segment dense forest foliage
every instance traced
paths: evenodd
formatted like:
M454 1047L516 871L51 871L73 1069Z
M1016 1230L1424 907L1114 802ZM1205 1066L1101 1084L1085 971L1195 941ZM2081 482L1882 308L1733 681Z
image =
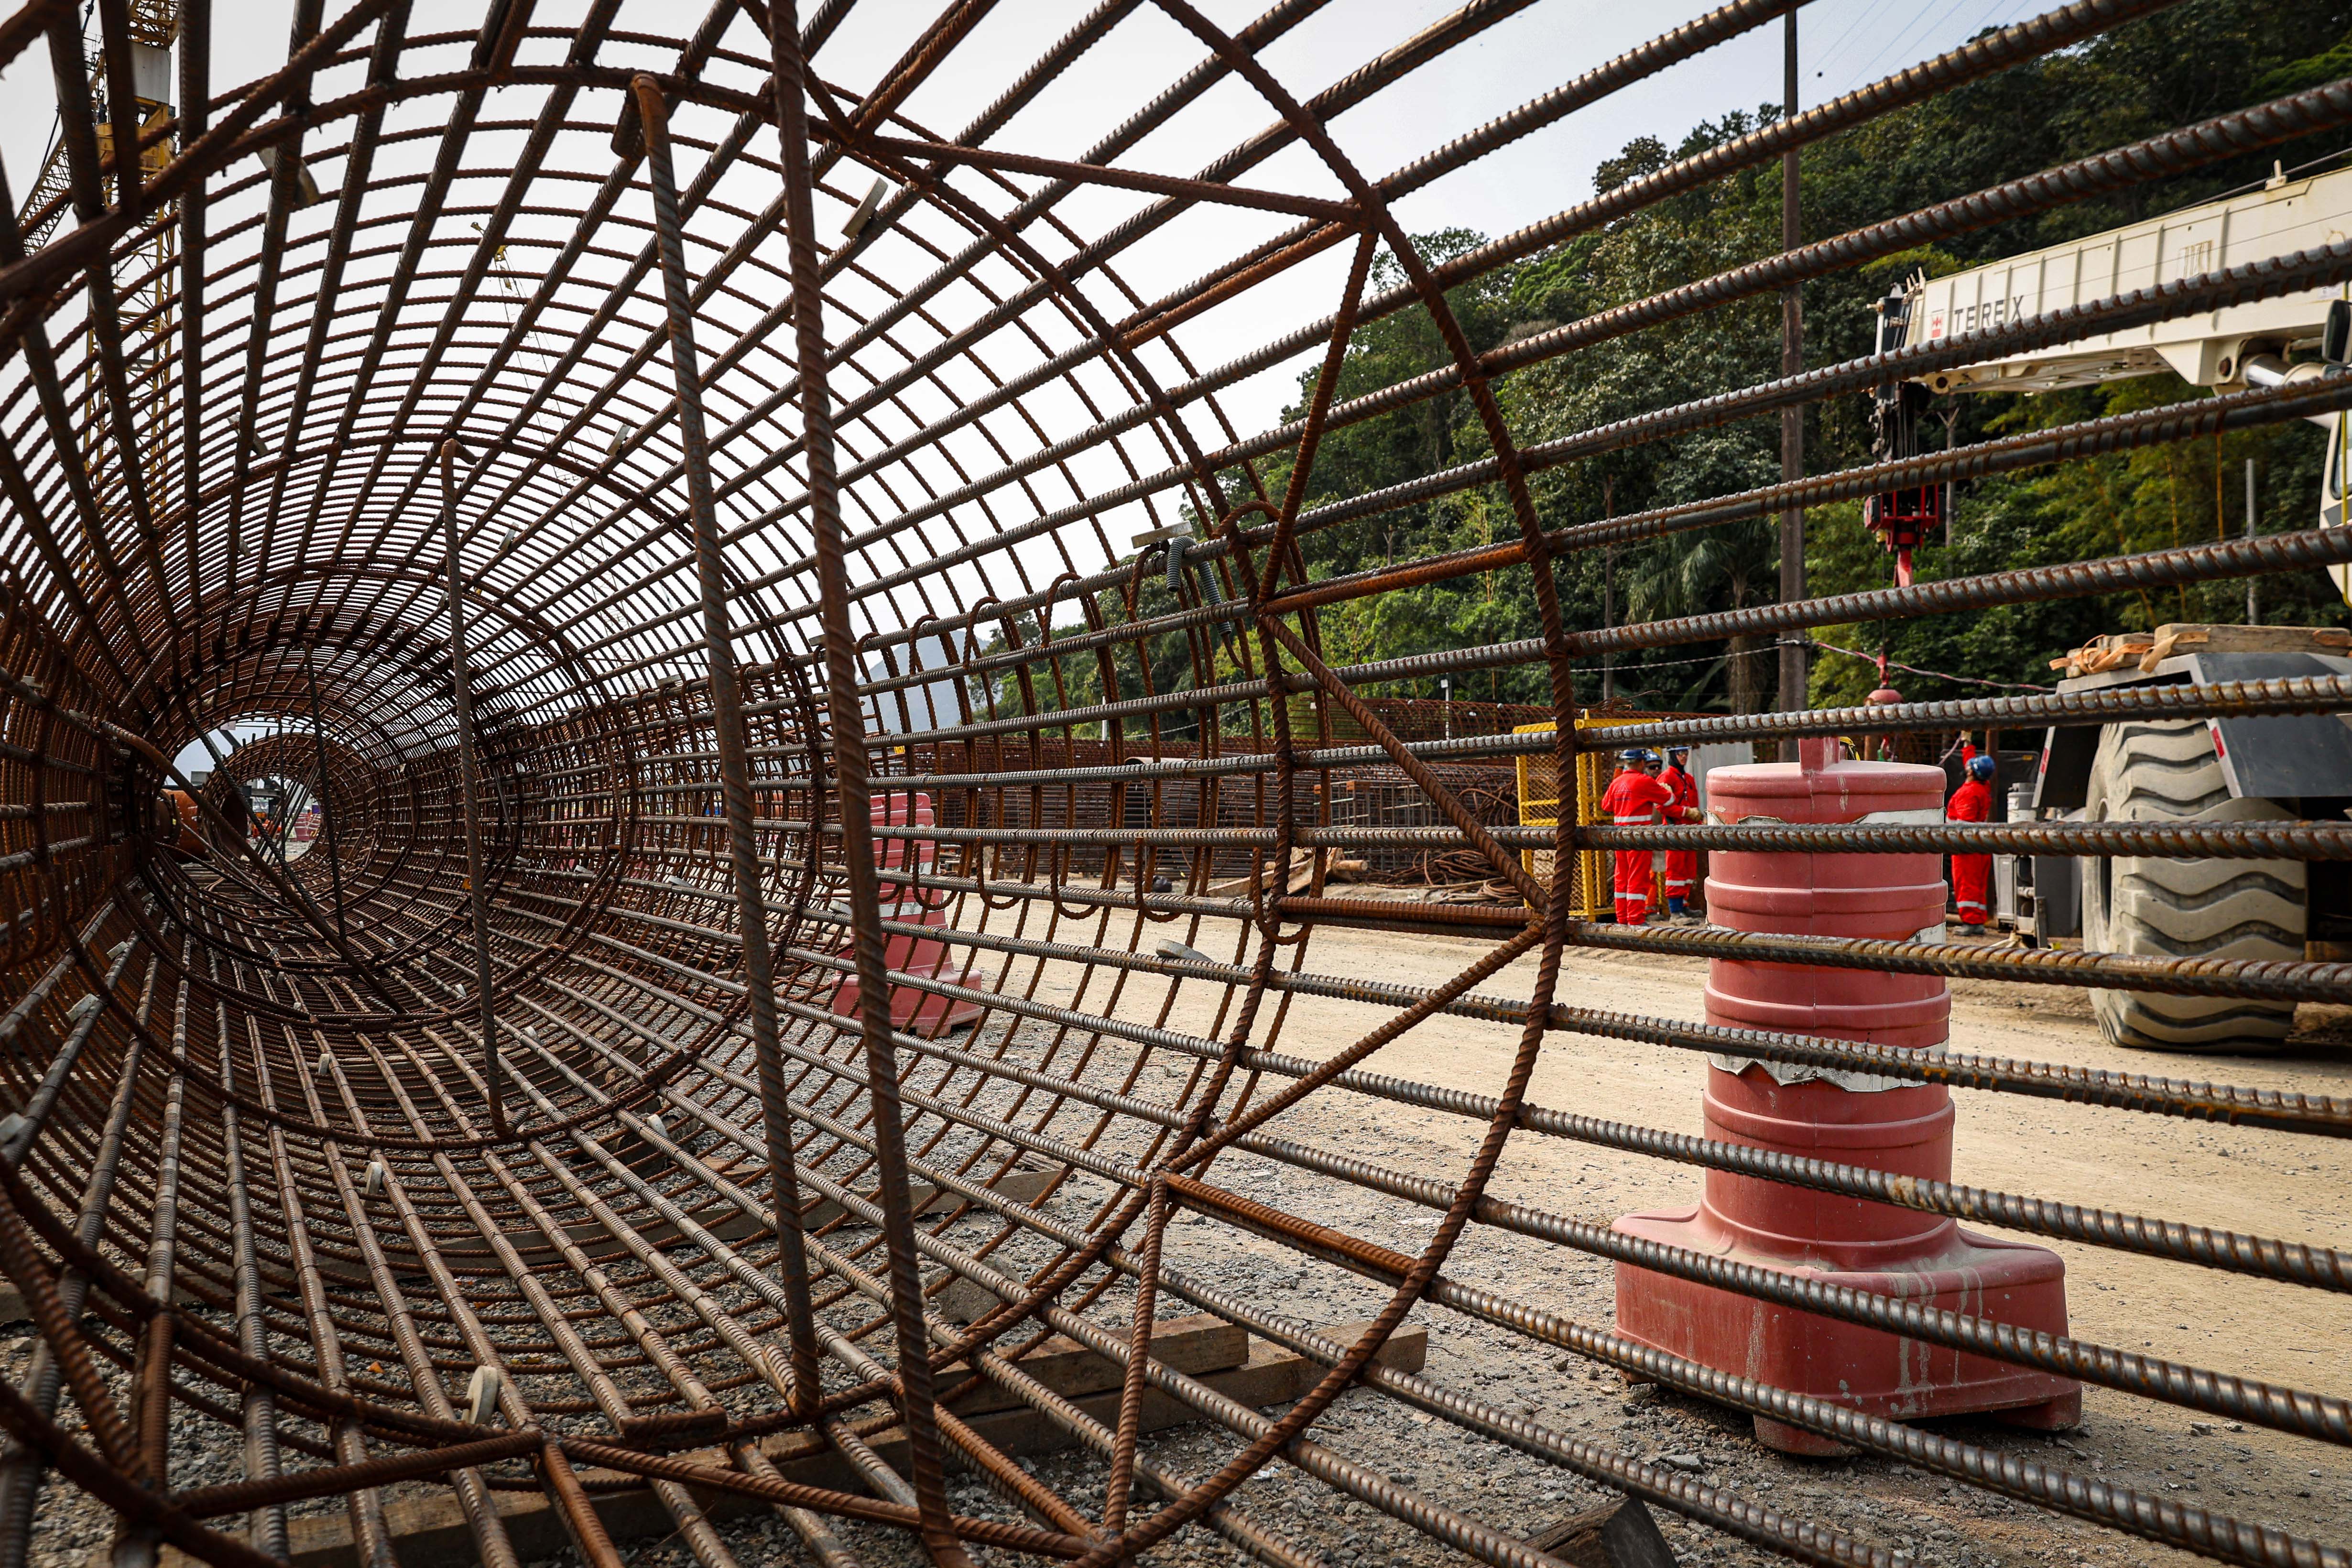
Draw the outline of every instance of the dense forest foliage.
M1837 234L2216 114L2352 73L2352 0L2190 0L2081 47L1992 77L1807 148L1801 158L1801 226L1807 241ZM2100 557L2242 531L2243 461L2256 461L2263 531L2313 525L2324 432L2299 423L1959 486L1949 530L1919 552L1922 579ZM1454 290L1451 306L1480 352L1729 268L1780 247L1780 176L1776 163L1685 194ZM1522 445L1532 444L1775 377L1780 356L1780 302L1769 295L1610 340L1504 376L1496 390ZM1936 275L2130 222L2329 158L2347 139L2339 132L1901 254L1803 288L1806 363L1821 365L1869 353L1874 300L1919 269ZM2048 682L2047 660L2097 633L2184 620L2242 620L2245 590L2238 584L1820 631L1822 642L1874 651L1883 634L1896 661L1979 681ZM1777 595L1777 523L1762 519L1558 562L1567 625L1586 627L1766 603ZM1775 416L1616 451L1536 475L1533 489L1544 526L1554 528L1778 481L1779 423ZM1524 568L1351 599L1320 612L1322 641L1333 665L1531 637L1538 626ZM1329 434L1305 489L1308 509L1388 488L1486 455L1486 441L1466 395L1456 391ZM1500 486L1466 491L1302 536L1307 574L1318 578L1516 536ZM1675 647L1619 664L1614 691L1641 708L1747 710L1771 705L1774 651L1760 641ZM1987 395L1939 399L1925 422L1925 445L1962 444L2198 395L2165 374L2038 397ZM1433 321L1416 307L1360 326L1349 342L1339 394L1344 401L1448 364ZM1808 513L1808 587L1819 595L1889 583L1888 558L1849 503ZM1750 131L1778 110L1769 107L1696 126L1678 147L1643 137L1595 173L1604 190ZM1867 411L1861 396L1817 406L1807 416L1807 470L1827 472L1869 460ZM2265 620L2342 624L2346 608L2319 573L2263 583ZM1869 662L1816 652L1812 702L1857 701L1876 681ZM1465 676L1456 697L1548 701L1542 667ZM1069 660L1064 691L996 692L1004 707L1065 707L1099 700L1093 659ZM1192 645L1171 636L1154 654L1155 690L1193 685ZM1484 242L1453 230L1417 238L1424 260L1434 264ZM1895 683L1914 700L1967 694L1948 680L1906 674ZM1260 464L1256 483L1277 499L1288 479L1286 457ZM1155 573L1135 605L1143 616L1171 607ZM1374 260L1373 293L1403 280L1392 257ZM1601 671L1591 660L1579 670L1580 701L1597 698ZM1380 688L1385 695L1435 697L1429 680Z

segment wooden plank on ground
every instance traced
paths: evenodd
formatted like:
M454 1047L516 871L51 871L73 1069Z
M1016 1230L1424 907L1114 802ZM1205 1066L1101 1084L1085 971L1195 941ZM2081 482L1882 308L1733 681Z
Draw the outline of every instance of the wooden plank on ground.
M1163 1360L1192 1373L1224 1395L1256 1409L1290 1403L1313 1387L1323 1367L1209 1317L1167 1320L1155 1336ZM384 1518L402 1568L465 1568L478 1559L457 1500L442 1496L387 1500ZM1119 1391L1113 1364L1057 1336L1021 1363L1105 1426L1116 1425ZM552 1505L539 1492L501 1490L491 1494L519 1555L525 1562L551 1555L571 1544ZM976 1434L1010 1456L1028 1457L1071 1447L1076 1440L1027 1407L989 1407L968 1418ZM340 1511L289 1520L289 1568L360 1568L347 1512ZM805 1434L790 1433L763 1441L762 1447L788 1480L844 1490L862 1490L847 1462ZM669 1535L675 1525L649 1488L594 1492L593 1503L607 1532L617 1542ZM1378 1359L1398 1371L1419 1371L1426 1359L1426 1331L1411 1326L1393 1334ZM1156 1432L1199 1418L1188 1406L1152 1390L1142 1412L1142 1429ZM759 1512L766 1505L734 1494L699 1494L697 1500L716 1521ZM903 1473L907 1463L904 1435L893 1427L870 1440L877 1453ZM1325 1329L1326 1337L1350 1343L1369 1325L1351 1322ZM200 1568L195 1561L166 1546L162 1568ZM710 1448L682 1456L692 1462L724 1466L724 1454ZM617 1479L606 1471L589 1471L583 1479ZM1233 1355L1237 1337L1247 1353Z

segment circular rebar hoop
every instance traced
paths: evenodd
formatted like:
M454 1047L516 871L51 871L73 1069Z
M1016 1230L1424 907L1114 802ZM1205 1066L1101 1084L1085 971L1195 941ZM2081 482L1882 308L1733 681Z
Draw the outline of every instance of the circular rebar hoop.
M2352 284L2352 241L2249 256L2116 294L1564 430L1539 394L1642 334L1862 270L1912 248L2251 159L2352 124L2352 82L2324 83L1510 333L1474 342L1460 294L1836 137L2156 17L2172 0L2081 0L1692 153L1468 250L1424 247L1397 208L1563 120L1795 12L1801 0L1735 0L1610 61L1560 60L1558 87L1385 174L1350 161L1349 117L1414 112L1430 71L1472 44L1511 47L1520 5L1473 5L1303 87L1282 64L1355 37L1294 0L1234 28L1179 0L1105 0L1057 36L1015 8L718 3L698 21L604 0L488 0L478 27L425 35L394 0L301 7L282 70L216 92L207 3L97 7L98 94L79 73L74 7L34 2L0 17L0 67L46 47L63 65L56 177L0 202L0 1258L36 1337L0 1394L0 1568L26 1563L41 1511L83 1493L115 1516L118 1561L284 1562L301 1530L366 1564L401 1557L417 1495L450 1498L486 1564L529 1551L501 1493L538 1492L596 1568L674 1540L707 1568L746 1561L740 1515L780 1518L793 1561L1129 1560L1193 1530L1238 1561L1324 1563L1337 1500L1392 1554L1410 1536L1482 1564L1555 1568L1526 1528L1543 1500L1640 1499L1684 1542L1873 1568L1906 1561L1855 1468L1786 1504L1570 1429L1539 1368L1619 1373L2037 1511L2236 1563L2351 1566L2336 1510L2269 1519L1959 1428L1928 1430L1621 1337L1535 1280L1610 1262L2252 1428L2341 1474L2352 1416L2342 1394L1635 1238L1529 1174L1565 1146L2002 1228L2211 1290L2352 1292L2346 1253L2231 1215L2178 1219L1755 1149L1543 1099L1557 1077L1708 1055L1957 1089L1972 1121L2059 1105L2074 1128L2186 1117L2249 1141L2352 1136L2346 1097L1696 1024L1589 992L1636 959L1752 963L2352 1005L2352 972L2330 952L2257 963L1595 924L1590 870L1612 849L2352 861L2340 820L1584 826L1564 805L1591 755L1624 746L2352 713L2352 669L1858 708L1583 716L1620 657L2342 566L2352 531L2316 529L1607 625L1569 593L1619 557L1796 509L2210 442L2352 409L2342 374L2188 398L1718 493L1583 508L1560 475L1992 359ZM1382 607L1475 578L1514 606L1499 638L1391 656L1360 635ZM1464 458L1350 492L1317 458L1369 420L1458 425ZM1154 94L1118 124L1041 138L1078 87L1152 70ZM175 50L174 95L133 139L105 110L146 49ZM1349 973L1327 933L1402 937L1438 968ZM1392 377L1361 346L1402 319L1428 338L1431 368ZM310 840L249 820L257 794L325 814ZM1460 1070L1418 1079L1395 1048L1443 1031ZM1518 703L1411 700L1481 670ZM1432 507L1475 509L1484 533L1405 533ZM1429 1327L1473 1336L1475 1356L1419 1359ZM1347 879L1470 889L1444 903Z

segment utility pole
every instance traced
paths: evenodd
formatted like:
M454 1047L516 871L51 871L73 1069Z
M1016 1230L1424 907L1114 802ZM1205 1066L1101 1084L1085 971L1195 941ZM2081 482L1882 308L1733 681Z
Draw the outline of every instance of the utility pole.
M2255 461L2248 457L2244 466L2244 515L2245 535L2250 542L2256 537L2257 524ZM2250 626L2261 625L2258 594L2259 578L2250 574L2246 579L2246 621Z
M1613 590L1617 550L1613 546L1603 550L1603 630L1613 628L1616 620ZM1601 700L1604 704L1614 699L1614 652L1604 651L1601 658ZM1613 498L1614 476L1604 477L1603 485L1604 518L1613 518Z
M1790 605L1805 596L1803 513L1793 506L1781 511L1780 526L1780 601ZM1782 632L1780 642L1778 707L1783 710L1801 710L1806 705L1806 665L1803 637L1796 632ZM1783 251L1794 250L1800 243L1800 171L1798 149L1792 145L1782 156L1781 226ZM1803 370L1801 305L1799 289L1792 283L1783 291L1781 375L1794 376ZM1781 469L1783 483L1795 482L1803 473L1803 418L1801 407L1791 405L1781 415ZM1797 12L1792 7L1784 17L1784 118L1796 115L1799 89ZM1782 742L1782 760L1796 761L1798 742L1792 738Z
M1603 630L1614 628L1615 621L1615 608L1613 599L1613 577L1617 552L1613 547L1603 551ZM1604 651L1601 659L1601 699L1603 704L1612 700L1614 694L1613 670L1614 663L1613 652Z

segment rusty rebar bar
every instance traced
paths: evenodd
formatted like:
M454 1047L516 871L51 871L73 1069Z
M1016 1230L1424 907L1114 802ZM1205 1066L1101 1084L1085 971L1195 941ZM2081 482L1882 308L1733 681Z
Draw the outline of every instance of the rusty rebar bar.
M1879 212L1475 342L1457 292L1770 168L1794 169L2055 54L2168 36L2170 0L2073 0L1438 255L1401 224L1538 131L1798 13L1790 0L1733 0L1515 102L1381 176L1353 166L1328 126L1414 106L1472 47L1523 48L1535 5L1479 3L1343 58L1338 0L1282 0L1233 30L1181 0L1099 0L1056 35L987 0L940 0L881 61L837 55L854 4L714 5L667 28L595 0L559 26L519 0L427 36L391 0L297 6L284 68L220 93L212 9L181 0L179 106L137 128L99 105L138 90L149 7L34 3L0 16L0 65L41 44L60 99L58 169L0 226L0 1256L38 1330L26 1374L0 1390L0 1568L26 1562L61 1477L118 1516L117 1563L276 1561L322 1500L371 1568L408 1552L392 1487L446 1498L481 1562L518 1563L500 1490L535 1493L599 1568L626 1560L612 1493L633 1492L704 1568L751 1559L711 1494L774 1509L824 1568L919 1545L1108 1563L1160 1549L1184 1522L1280 1568L1316 1562L1334 1500L1366 1514L1367 1551L1539 1568L1518 1473L1645 1500L1684 1543L1895 1568L1878 1471L1894 1465L2076 1528L2249 1563L2347 1564L2329 1504L2254 1506L1930 1430L1649 1348L1530 1293L1524 1249L1657 1274L1755 1304L2092 1385L2115 1403L2259 1425L2292 1463L2339 1467L2352 1434L2342 1391L2245 1355L2063 1330L1620 1234L1598 1213L1489 1184L1557 1161L1759 1186L2064 1245L2076 1289L2119 1266L2284 1321L2352 1288L2328 1226L2251 1215L2230 1185L2187 1184L2177 1205L1765 1148L1565 1088L1750 1065L1937 1097L2021 1151L2095 1130L2332 1170L2352 1109L2294 1059L2200 1078L2000 1055L1967 1011L1937 1051L1698 1019L1702 964L1811 969L1838 985L2021 984L2271 1009L2352 1003L2328 900L2352 850L2333 795L2242 819L1592 823L1553 784L1621 746L2325 721L2352 714L2352 647L2315 637L2293 670L1854 708L1661 714L1580 708L1598 660L2063 601L2159 600L2352 563L2352 531L2318 526L1591 626L1576 613L1580 552L1636 552L1901 486L2016 482L2343 417L2352 381L2322 374L1852 464L1832 419L1780 483L1664 495L1622 476L1677 442L1797 425L1889 382L2336 292L2352 275L2342 239L2024 308L1989 330L1555 419L1545 390L1661 331L1706 334L1926 243L1997 254L2000 230L2088 200L2165 209L2179 179L2253 179L2352 120L2352 82L2321 82ZM2178 954L1596 923L1589 867L1658 848L1747 857L2072 857L2089 869L2189 864L2307 889L2310 946ZM1877 1457L1782 1506L1570 1431L1529 1368L1568 1357ZM1269 1416L1178 1363L1183 1310L1291 1365L1301 1401ZM1355 632L1483 578L1529 636L1367 645ZM1475 449L1359 488L1339 444L1463 415ZM320 802L329 842L290 860L248 839L236 790L268 779ZM1090 75L1147 58L1125 110L1051 147L1024 137ZM1478 1362L1402 1370L1374 1352L1426 1317L1473 1325ZM1068 1488L1023 1467L1013 1426L1078 1445ZM1154 1430L1171 1414L1213 1429L1205 1466ZM1258 1468L1307 1489L1304 1512L1241 1489ZM1428 902L1349 876L1461 876ZM194 1487L182 1434L243 1467ZM1399 328L1430 350L1407 369L1363 348ZM1415 702L1487 671L1494 702ZM1217 152L1181 168L1154 154L1196 132ZM944 129L920 105L982 105Z

